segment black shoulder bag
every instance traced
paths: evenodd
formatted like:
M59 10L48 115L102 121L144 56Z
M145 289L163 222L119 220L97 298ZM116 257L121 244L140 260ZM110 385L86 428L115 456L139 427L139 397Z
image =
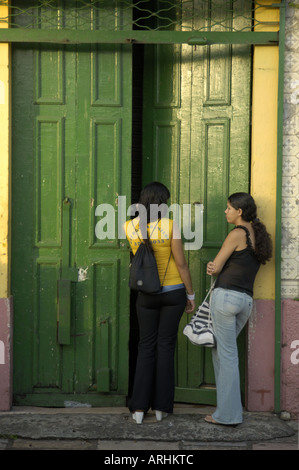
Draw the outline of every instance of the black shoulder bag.
M160 282L156 260L152 249L145 244L140 238L132 221L135 230L141 243L132 259L130 271L129 283L129 287L134 290L149 294L159 293L161 291L170 260L171 252L169 258L162 284ZM152 232L154 231L155 227Z

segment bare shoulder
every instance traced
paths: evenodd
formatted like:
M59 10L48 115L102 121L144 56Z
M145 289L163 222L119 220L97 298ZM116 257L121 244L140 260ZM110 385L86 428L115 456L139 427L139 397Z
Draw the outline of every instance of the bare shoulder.
M235 241L242 240L246 236L244 230L240 228L236 228L232 230L231 229L231 233L230 231L228 235L227 234L226 240L231 241Z
M230 234L234 235L235 237L236 238L237 238L241 239L246 237L246 233L244 229L239 227L237 227L231 231Z
M223 246L232 247L233 251L234 250L242 249L246 247L246 236L245 231L239 228L235 228L228 234L223 244Z
M236 250L241 250L247 247L247 236L245 230L241 228L237 227L235 229L230 232L230 233L234 238L233 239L236 244Z

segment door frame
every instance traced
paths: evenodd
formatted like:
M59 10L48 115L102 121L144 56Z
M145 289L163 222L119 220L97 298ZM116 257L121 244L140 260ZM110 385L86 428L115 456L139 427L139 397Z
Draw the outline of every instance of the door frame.
M275 31L275 42L273 42L273 33L258 31L262 34L258 37L255 31L250 39L250 43L255 45L255 50L260 52L260 60L262 64L262 55L266 56L266 52L261 44L268 43L267 52L271 51L273 70L273 79L277 86L272 92L271 96L273 102L278 104L277 118L271 126L271 142L275 142L276 159L274 163L269 150L263 161L271 162L269 170L270 178L264 186L262 193L255 186L257 176L255 172L252 173L252 187L256 196L262 196L270 189L275 188L275 194L271 201L272 210L266 221L276 217L276 227L272 232L275 239L275 266L271 265L271 272L274 273L275 281L271 280L271 289L275 291L275 411L278 412L280 408L280 362L281 340L281 280L280 276L281 256L281 213L282 191L282 152L283 90L284 55L285 45L285 17L286 1L282 0L280 5L276 5L280 18L279 37ZM29 38L28 31L10 29L8 24L1 23L0 30L0 78L2 85L3 95L0 131L1 142L3 143L3 150L1 154L1 168L0 183L2 200L0 234L4 244L1 256L0 274L3 281L0 288L0 299L5 302L11 296L10 279L11 247L10 239L11 231L10 217L11 211L11 186L10 182L11 154L10 107L11 109L10 73L11 61L9 43L29 41L38 42L64 42L66 36L64 31L49 32L45 38L40 31L35 31ZM89 38L88 42L97 41L132 42L132 31L129 35L118 32L114 32L111 36ZM145 38L141 36L141 31L134 31L133 40L160 43L166 40L166 35L161 37L153 32L148 32ZM262 94L264 90L266 75L261 73L255 85L255 91ZM68 41L75 43L84 41L87 33L82 31L75 37L68 36ZM253 130L262 140L265 129L263 120L261 128L253 123ZM9 17L8 6L0 6L1 14L5 17ZM263 110L263 115L270 117L272 111L269 107ZM259 113L258 102L252 110L254 117ZM258 156L252 153L252 168L256 164ZM12 324L12 312L9 307L5 307ZM180 32L175 32L175 44L179 41ZM267 10L264 15L271 17L272 10ZM240 39L235 35L229 41L235 40L239 43ZM257 66L253 71L253 81L257 73ZM221 33L222 42L228 34ZM269 91L267 98L271 97Z

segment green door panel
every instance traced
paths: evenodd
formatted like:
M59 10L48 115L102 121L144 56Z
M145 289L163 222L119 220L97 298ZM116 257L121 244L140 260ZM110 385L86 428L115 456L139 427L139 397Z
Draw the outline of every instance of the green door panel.
M143 185L155 179L169 186L172 203L186 204L200 202L204 205L203 244L202 249L186 251L198 305L203 299L209 287L210 279L206 274L206 265L217 253L229 230L224 215L228 195L232 192L249 190L250 93L251 53L249 46L219 45L209 46L145 46L144 79L143 146ZM193 346L181 333L190 316L184 314L180 325L176 358L176 401L213 404L216 400L214 375L210 349ZM239 349L242 389L245 383L245 331L239 337ZM211 15L221 14L222 21L230 21L220 9L215 12L211 11ZM239 18L233 21L245 23L251 19ZM213 28L221 30L221 21Z
M130 201L131 185L131 85L131 46L34 46L18 45L12 51L13 73L13 141L12 202L13 210L12 233L12 288L14 300L14 398L16 403L63 406L65 400L70 399L87 402L97 406L125 403L128 385L129 297L128 280L129 250L117 236L117 197L125 194ZM96 208L103 203L111 205L115 213L115 238L99 240L96 236ZM76 27L76 15L71 14L64 19L70 26ZM95 13L97 28L101 23L101 15L99 9ZM115 10L109 2L111 21L115 21Z

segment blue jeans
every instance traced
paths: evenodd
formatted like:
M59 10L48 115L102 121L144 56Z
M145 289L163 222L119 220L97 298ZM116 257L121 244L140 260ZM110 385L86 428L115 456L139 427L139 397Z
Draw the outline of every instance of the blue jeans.
M213 414L213 418L218 422L224 424L237 424L242 422L242 408L240 387L239 364L238 358L237 337L249 319L252 310L253 300L248 294L221 288L215 288L212 294L211 303L211 311L214 331L217 341L217 347L212 349L212 356L216 382L217 404L216 410Z

